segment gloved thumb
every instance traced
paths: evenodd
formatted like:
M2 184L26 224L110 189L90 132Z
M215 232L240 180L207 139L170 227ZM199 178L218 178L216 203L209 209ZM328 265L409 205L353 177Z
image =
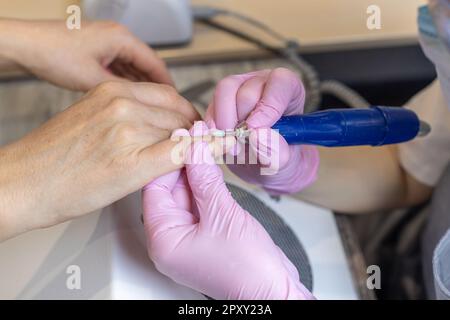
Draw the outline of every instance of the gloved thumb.
M246 120L247 125L251 128L271 128L279 118L283 115L297 114L302 113L305 100L305 91L301 82L297 75L293 72L284 68L276 68L270 74L268 80L264 87L264 90L259 101Z
M178 205L173 196L172 192L180 176L180 169L165 175L156 179L147 185L142 190L142 206L145 228L150 240L160 232L164 232L177 226L184 225L194 224L196 221L195 217L193 216Z
M199 212L200 222L208 220L214 219L217 214L225 215L234 204L235 202L226 186L222 171L219 166L215 163L214 158L208 145L206 142L198 141L192 145L190 152L192 161L186 165L186 172L189 184ZM203 121L200 125L206 128L206 125Z

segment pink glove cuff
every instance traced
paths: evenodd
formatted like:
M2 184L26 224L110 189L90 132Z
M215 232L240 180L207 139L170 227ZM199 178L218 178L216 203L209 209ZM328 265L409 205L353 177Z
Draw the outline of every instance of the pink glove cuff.
M285 300L316 300L316 299L312 293L305 287L303 285L300 281L296 281L292 286L294 288L289 288L289 291Z

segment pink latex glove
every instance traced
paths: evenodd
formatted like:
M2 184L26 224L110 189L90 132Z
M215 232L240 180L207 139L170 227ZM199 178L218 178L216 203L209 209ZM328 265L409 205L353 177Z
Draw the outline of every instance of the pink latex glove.
M245 120L249 128L255 129L264 128L270 128L283 115L291 115L303 113L305 98L305 92L302 84L296 74L285 68L272 69L230 76L221 81L217 86L213 100L208 109L205 119L210 128L225 129L232 129ZM315 181L319 162L318 150L313 146L289 146L283 138L277 134L279 141L279 148L270 150L279 154L278 173L274 175L261 175L260 171L261 165L249 164L232 164L228 167L247 182L259 185L272 195L288 194L298 192ZM258 139L257 130L254 130L249 139L250 149L256 154L260 154L258 144L268 146L268 142ZM264 166L271 165L265 161Z
M212 156L205 142L196 142L190 152L193 159L204 159L200 164L187 164L185 169L158 178L143 189L143 207L145 228L147 236L149 255L158 270L180 284L185 285L216 299L314 299L310 292L300 283L297 270L278 247L274 243L266 231L249 213L242 209L232 197L225 184L222 172L218 166L212 162Z

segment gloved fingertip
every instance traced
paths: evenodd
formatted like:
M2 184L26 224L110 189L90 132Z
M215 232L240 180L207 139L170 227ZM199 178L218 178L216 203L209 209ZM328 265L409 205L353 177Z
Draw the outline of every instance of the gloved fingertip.
M164 175L155 179L143 187L142 191L145 192L149 190L163 189L166 190L171 191L174 187L178 180L180 175L180 170L177 170L170 173Z
M200 137L209 134L209 129L205 121L196 121L192 127L189 131L189 134L193 137Z
M210 105L205 115L204 120L209 128L212 129L216 129L216 124L214 120L214 109L212 105Z
M284 168L288 163L290 158L291 149L287 142L282 136L277 133L276 133L279 137L279 147L278 151L279 159L279 166L280 168Z
M194 159L192 165L198 165L211 164L209 165L215 164L215 162L211 148L214 146L210 146L206 141L201 141L199 142L195 142L192 149L192 159Z
M271 166L275 164L278 168L282 168L288 163L290 156L290 149L288 144L284 138L280 136L278 132L274 130L266 128L259 128L251 131L249 138L249 144L252 151L257 157L258 162L263 166Z
M249 129L256 129L262 127L263 127L264 122L259 118L257 113L254 110L248 117L245 121L246 124Z
M206 125L207 123L208 128L212 129L216 129L215 121L212 119L205 119Z
M252 129L259 128L269 128L273 126L280 118L284 112L284 108L281 107L281 105L269 105L264 100L260 100L255 107L255 108L250 114L246 120L247 126Z

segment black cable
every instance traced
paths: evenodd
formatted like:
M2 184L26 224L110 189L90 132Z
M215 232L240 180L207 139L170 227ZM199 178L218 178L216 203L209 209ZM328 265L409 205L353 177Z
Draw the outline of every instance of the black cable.
M213 20L210 17L204 18L198 15L195 20L206 25L225 32L245 41L249 42L270 53L288 60L299 69L300 73L304 77L307 95L305 110L310 112L318 109L321 101L320 82L318 74L314 67L301 58L298 53L299 46L298 42L291 40L285 40L282 47L273 46L259 39L241 31Z
M193 6L192 9L195 20L206 25L222 31L253 44L266 51L277 56L284 58L290 62L297 68L304 79L307 94L305 106L305 111L314 111L319 108L323 93L330 94L335 96L352 107L367 107L369 104L361 95L341 82L332 80L321 82L316 69L299 55L299 51L300 45L297 41L288 39L271 28L267 25L251 17L232 11L224 9L205 6ZM243 21L255 27L281 42L281 46L277 47L269 44L259 39L239 30L213 20L216 17L221 15L230 16Z
M269 45L255 37L251 36L231 27L225 25L209 19L203 18L198 18L195 20L201 23L230 34L245 41L252 43L265 50L273 54L278 55L283 55L280 49L274 46Z

